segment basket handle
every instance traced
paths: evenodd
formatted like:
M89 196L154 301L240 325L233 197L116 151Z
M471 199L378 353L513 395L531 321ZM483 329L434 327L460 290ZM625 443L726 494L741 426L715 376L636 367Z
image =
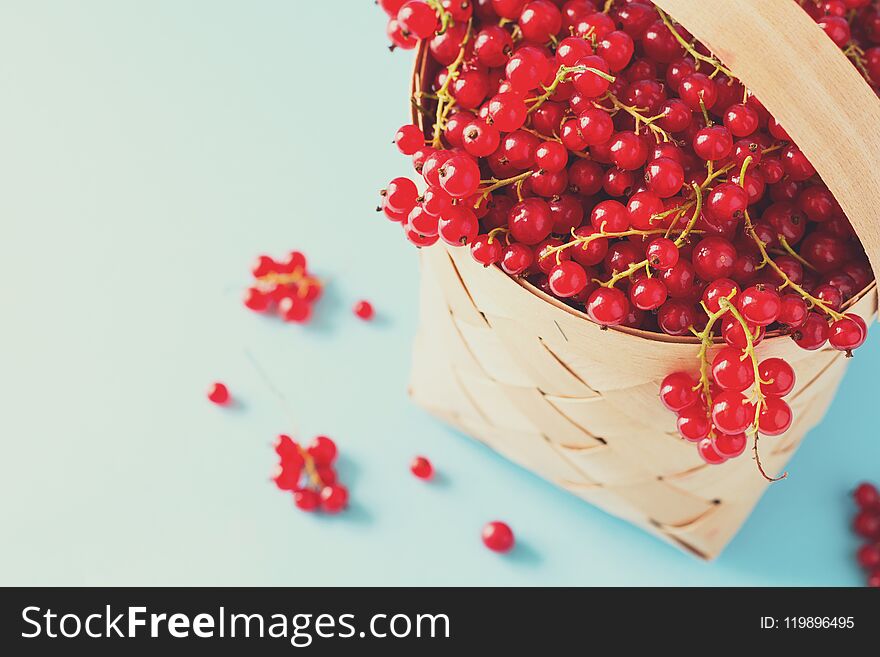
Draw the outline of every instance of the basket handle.
M761 101L792 137L812 163L845 212L862 242L875 273L880 272L880 100L846 57L794 0L654 0L655 4L667 12L715 53Z

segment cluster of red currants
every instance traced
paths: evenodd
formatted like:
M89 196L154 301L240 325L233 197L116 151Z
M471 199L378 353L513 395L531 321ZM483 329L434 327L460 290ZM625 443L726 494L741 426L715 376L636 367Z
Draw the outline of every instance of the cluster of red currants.
M267 255L259 255L251 270L255 283L245 292L244 305L250 310L260 313L275 311L286 322L307 323L312 315L312 306L320 297L323 289L320 281L308 272L306 257L300 251L292 251L284 260L278 261Z
M289 436L283 434L278 436L275 446L275 450L280 460L277 473L274 478L275 483L280 490L293 492L294 504L300 509L309 512L319 510L333 514L340 512L348 505L348 490L338 482L336 472L333 466L337 456L337 447L331 439L325 436L318 436L305 450Z
M442 242L467 247L477 262L526 279L542 291L581 311L603 327L622 326L678 336L697 336L702 344L699 382L680 372L672 377L671 407L680 415L679 426L709 463L721 463L745 450L745 433L778 435L791 425L791 410L783 400L792 369L777 359L759 362L753 349L768 334L786 333L805 350L830 346L849 354L866 340L866 323L845 310L875 278L861 244L839 204L787 132L721 61L653 3L645 0L409 0L379 0L390 17L388 34L396 47L410 48L424 42L425 78L412 100L426 125L403 125L394 139L400 152L412 157L419 178L396 178L384 189L381 210L402 227L408 240L420 247ZM858 0L801 3L870 81L880 60L880 18L873 2ZM713 356L708 349L720 339L728 346Z
M860 565L869 573L867 583L869 587L880 588L880 491L872 484L866 482L860 484L854 492L854 498L859 510L854 521L854 531L867 542L858 550L857 559Z

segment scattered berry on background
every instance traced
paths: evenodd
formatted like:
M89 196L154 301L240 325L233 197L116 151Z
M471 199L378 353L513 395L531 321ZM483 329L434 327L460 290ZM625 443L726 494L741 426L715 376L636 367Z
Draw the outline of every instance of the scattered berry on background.
M491 550L497 552L502 553L510 551L513 547L515 542L514 535L510 527L505 523L498 521L493 521L485 525L482 531L482 539L485 546Z
M426 458L422 456L419 456L414 458L410 465L410 469L413 475L418 478L424 480L428 480L432 478L434 473L434 469L432 463Z
M874 588L880 587L880 492L873 483L864 482L859 484L852 494L858 510L853 522L853 528L856 534L865 541L858 551L856 556L858 564L868 573L866 586Z
M279 464L273 480L280 490L292 492L295 506L301 510L309 512L320 510L326 513L334 514L344 510L348 503L348 490L338 482L334 464L338 452L334 441L325 436L318 436L307 448L303 448L288 435L283 434L278 436L275 445L275 451L279 459Z
M321 296L323 289L322 282L308 272L306 258L300 251L291 251L285 259L278 261L266 255L259 255L251 269L255 281L246 291L243 302L246 307L254 312L265 313L273 312L286 322L305 323L311 319L314 304Z
M361 300L356 303L353 308L354 314L359 318L365 321L371 321L375 316L375 311L373 306L369 301Z
M231 396L226 385L220 382L214 382L209 388L207 394L208 399L213 403L219 405L224 405L230 402Z
M867 324L847 309L874 280L865 252L841 207L784 128L719 59L649 0L485 0L459 3L454 0L381 0L393 47L411 49L426 41L428 59L424 90L411 99L426 126L403 125L393 140L401 153L412 158L417 179L397 178L386 187L380 208L418 248L442 242L468 248L476 263L496 266L585 313L604 328L619 326L699 339L699 369L671 374L663 384L661 399L678 417L678 429L708 464L720 464L744 454L749 441L760 473L768 479L758 454L758 437L782 435L796 421L785 398L795 388L794 370L781 359L758 359L754 348L768 335L786 334L804 350L830 347L850 355L867 339ZM797 1L842 50L876 92L880 83L880 20L876 3L867 0Z

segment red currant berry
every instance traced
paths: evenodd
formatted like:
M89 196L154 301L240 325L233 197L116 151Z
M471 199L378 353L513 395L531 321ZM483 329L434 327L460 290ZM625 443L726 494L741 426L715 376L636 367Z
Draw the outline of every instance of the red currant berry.
M433 478L434 470L432 464L427 458L419 456L413 459L410 466L410 469L413 475L420 479L427 480Z
M680 434L683 438L691 442L698 442L708 437L711 430L711 426L706 409L702 404L695 404L679 412L677 422L677 427Z
M472 157L459 155L451 158L442 165L438 173L440 185L452 198L465 198L472 195L477 191L480 181L480 174L479 167Z
M760 122L758 114L753 108L746 104L736 104L728 107L724 115L724 124L730 131L734 137L741 138L750 136L758 129Z
M281 433L276 440L274 448L276 453L281 460L282 464L289 464L302 466L303 460L299 447L296 442L292 440L290 436Z
M264 312L270 307L271 301L270 297L259 288L251 287L246 291L244 299L244 305L249 309L255 312Z
M665 284L655 277L648 278L646 277L637 281L631 286L629 294L632 304L637 308L641 310L648 311L656 310L666 302L668 294Z
M830 328L825 318L821 315L815 312L810 312L802 325L796 330L791 335L797 345L803 349L811 351L818 350L826 344L830 333Z
M747 289L737 296L738 305L743 316L749 323L759 326L768 326L777 320L781 311L781 300L777 291L760 284Z
M335 485L328 485L323 487L320 494L320 502L321 508L324 512L334 514L340 512L347 506L348 500L348 491L344 486L333 484Z
M649 243L646 249L646 258L651 266L656 269L662 271L670 269L678 263L680 255L678 246L671 240L667 238L661 237L653 240Z
M739 288L735 282L727 278L718 278L711 283L703 290L702 300L707 309L710 313L718 313L721 309L721 304L724 299L729 301L735 297L739 292Z
M796 294L787 294L782 296L781 301L781 307L778 321L792 328L801 328L807 319L809 312L805 302L802 297Z
M720 432L732 435L742 433L755 421L755 408L741 392L725 391L715 397L712 410L712 419L715 426Z
M666 157L661 157L650 162L645 169L645 180L650 190L662 198L669 198L680 192L685 180L684 170L680 164L674 160Z
M294 491L294 495L293 495L295 506L301 510L309 512L314 511L320 506L320 495L315 491L308 488L302 488Z
M860 566L867 570L872 570L880 568L880 544L865 544L857 551L857 560Z
M716 384L723 389L742 392L754 385L755 379L754 367L750 358L743 358L743 352L733 347L725 347L715 355L712 365L712 375Z
M519 243L514 243L505 247L503 253L501 263L502 270L509 275L514 276L522 275L534 262L534 255L532 250L528 247Z
M690 334L690 330L694 325L697 320L697 312L695 308L691 303L679 300L670 300L660 307L657 314L657 320L659 328L666 334L674 336L681 336Z
M701 240L694 249L692 259L696 276L705 281L713 281L720 278L728 278L733 272L737 254L736 248L724 237L710 236Z
M402 6L397 15L397 20L404 32L410 34L418 39L426 39L434 35L439 27L438 17L434 9L423 0L411 0Z
M779 397L783 397L791 393L794 388L796 381L796 377L793 369L790 364L780 358L767 358L759 364L759 373L762 380L761 387L762 392L766 395Z
M471 253L474 260L485 267L495 264L500 261L503 255L503 246L499 240L486 234L476 236L476 238L470 243Z
M549 285L552 292L557 296L563 298L569 298L577 295L587 286L588 280L587 274L584 268L580 265L574 262L566 261L555 266L549 275Z
M730 131L722 125L704 128L697 132L693 140L693 148L696 154L700 159L708 161L717 161L722 160L729 156L733 149L733 141Z
M678 412L695 404L698 398L698 394L696 390L696 381L688 374L681 372L677 372L667 376L661 384L660 391L660 400L666 408L674 412Z
M634 133L626 132L622 132L613 137L610 143L610 154L612 162L619 168L625 170L636 170L643 166L647 160L649 153L645 140L640 136Z
M224 405L228 403L231 397L227 387L225 384L219 382L215 382L210 387L207 394L208 399L215 404L220 405Z
M395 143L402 154L407 155L412 155L425 145L425 139L422 130L416 125L409 124L401 127L396 134L395 139Z
M587 304L587 313L592 320L603 326L618 326L624 322L630 310L630 304L625 294L617 288L610 288L602 287L592 293Z
M712 442L716 452L727 460L741 456L745 451L747 444L747 437L745 433L740 433L731 435L725 434L719 434L713 437Z
M869 509L880 510L880 492L872 483L864 482L857 486L853 493L854 500L860 509Z
M528 109L521 94L513 92L505 92L495 95L488 103L488 115L497 130L508 133L518 130L524 125L528 115Z
M724 463L727 459L727 458L718 452L712 440L707 438L698 442L698 453L705 462L710 465L719 465Z
M300 465L293 463L290 464L284 463L273 478L273 480L278 489L284 491L295 491L298 487L302 470Z
M829 337L829 343L837 350L849 352L861 346L865 342L867 335L867 327L861 318L852 314L847 314L841 319L837 320L831 325Z
M488 523L483 529L482 534L482 539L485 546L493 551L501 553L507 552L513 548L515 542L514 535L510 527L502 522L496 521Z
M453 246L458 246L470 243L478 236L479 222L473 211L463 205L456 205L445 215L440 218L438 225L438 234L443 241Z
M311 457L317 466L328 466L333 463L337 455L337 448L334 442L329 438L325 436L318 436L307 449L308 453Z
M780 435L789 429L792 423L793 417L792 411L788 404L780 398L767 396L765 400L765 404L762 406L759 417L759 429L761 433L770 436L776 436Z
M371 303L365 300L361 300L356 303L353 309L354 314L359 318L365 321L373 319L375 311Z
M310 319L312 310L310 304L304 299L297 296L288 296L281 298L278 305L278 310L280 315L285 322L298 323L305 323Z
M517 241L529 245L535 245L547 238L553 228L553 217L549 206L546 201L535 198L529 198L520 202L511 209L508 221L512 237Z
M591 224L598 231L606 233L617 233L626 231L630 226L630 217L626 207L618 201L610 200L600 202L595 206L591 214Z
M862 510L856 516L854 522L854 529L857 534L867 539L872 540L880 539L880 514L872 510Z

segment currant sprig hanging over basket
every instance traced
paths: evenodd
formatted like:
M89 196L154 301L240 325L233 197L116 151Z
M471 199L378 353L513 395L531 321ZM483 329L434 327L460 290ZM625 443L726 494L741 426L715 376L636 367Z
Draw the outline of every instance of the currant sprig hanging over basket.
M498 0L479 2L380 2L391 17L388 33L396 47L419 47L411 99L415 123L402 127L394 141L413 161L418 180L395 179L384 194L382 209L417 247L444 244L426 251L423 315L413 393L422 404L571 490L707 556L717 553L756 501L764 480L773 480L807 429L818 421L816 399L835 385L840 361L864 343L876 303L870 258L880 253L872 205L880 177L869 165L880 151L864 124L880 117L874 79L880 79L880 11L870 0L693 3L689 1ZM719 513L732 480L745 477L742 467L727 469L748 451L761 474L730 513ZM700 547L680 537L712 516L727 518L699 534ZM497 435L514 430L541 441L527 447ZM446 357L419 357L427 339ZM762 437L776 442L762 460ZM662 419L663 406L677 415L677 421ZM682 457L689 442L697 460ZM516 421L500 417L512 407Z

